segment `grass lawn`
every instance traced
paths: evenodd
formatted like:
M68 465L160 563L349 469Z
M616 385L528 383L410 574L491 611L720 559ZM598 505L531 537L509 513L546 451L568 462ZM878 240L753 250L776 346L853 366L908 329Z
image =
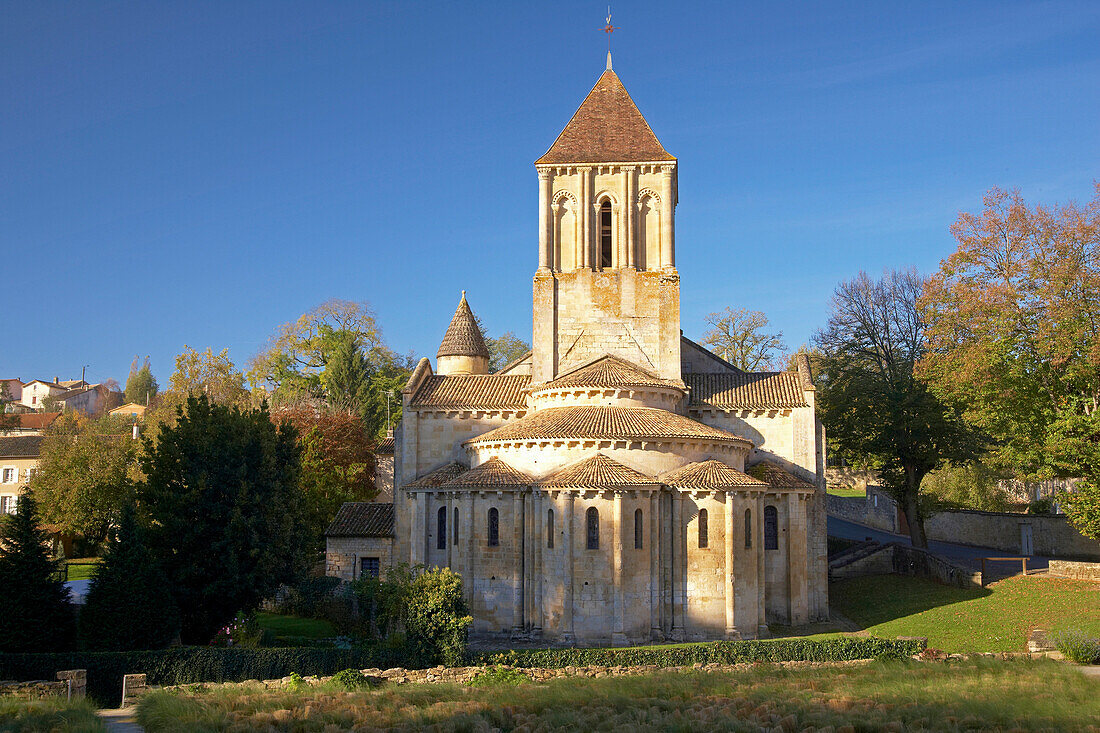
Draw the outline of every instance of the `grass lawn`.
M73 558L64 561L67 566L67 580L76 580L91 579L100 560L99 558Z
M257 622L260 627L277 637L298 637L312 639L333 637L338 635L336 629L328 620L303 618L295 616L261 612L256 614Z
M830 602L833 608L876 636L891 638L899 636L923 636L929 638L929 646L951 652L980 652L1025 651L1029 631L1037 627L1053 630L1079 628L1093 635L1100 635L1100 584L1059 578L1017 576L994 583L983 589L970 590L948 587L925 579L894 575L847 579L830 584Z
M866 491L862 489L846 487L831 487L827 489L827 493L837 496L850 498L855 497L863 498L866 497Z
M96 717L93 705L87 701L75 701L71 703L58 699L20 700L0 697L0 730L4 733L32 733L62 731L69 733L98 733L106 731L104 724Z
M468 686L450 684L388 685L376 690L347 692L331 685L297 691L266 690L256 685L150 693L139 703L138 720L149 733L265 730L324 731L358 729L422 730L431 726L438 730L703 730L748 731L852 726L854 730L951 730L1011 729L1084 730L1100 719L1098 685L1067 665L1043 659L1006 661L976 660L953 664L900 661L808 669L787 669L766 664L735 672L665 672L638 677L558 679L539 684Z

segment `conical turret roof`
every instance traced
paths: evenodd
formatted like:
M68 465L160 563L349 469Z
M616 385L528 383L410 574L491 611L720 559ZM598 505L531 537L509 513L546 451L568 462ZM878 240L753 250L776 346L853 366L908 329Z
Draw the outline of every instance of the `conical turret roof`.
M489 352L484 341L483 335L469 306L463 290L459 304L437 352L437 357L450 356L477 356L489 358Z
M600 488L619 486L653 485L657 483L653 478L639 472L601 453L597 453L593 456L563 468L542 481L542 486L551 487Z
M676 161L675 157L665 150L640 112L615 72L608 68L600 77L565 128L545 155L537 160L535 164Z

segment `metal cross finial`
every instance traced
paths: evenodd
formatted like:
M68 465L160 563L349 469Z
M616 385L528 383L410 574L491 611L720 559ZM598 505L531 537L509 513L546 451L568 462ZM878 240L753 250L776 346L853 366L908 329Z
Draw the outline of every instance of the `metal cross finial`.
M607 34L608 46L608 52L610 55L610 50L611 34L619 28L612 25L611 20L611 14L610 7L609 5L606 20L606 25L601 29Z

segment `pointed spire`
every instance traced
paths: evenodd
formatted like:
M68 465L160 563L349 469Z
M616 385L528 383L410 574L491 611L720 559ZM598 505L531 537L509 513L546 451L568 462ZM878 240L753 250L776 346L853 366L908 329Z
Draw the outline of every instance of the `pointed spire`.
M610 50L607 52L606 71L613 71L612 64L612 58Z
M484 338L465 296L463 289L460 301L450 324L447 330L437 353L437 357L452 356L478 356L488 358L489 354Z

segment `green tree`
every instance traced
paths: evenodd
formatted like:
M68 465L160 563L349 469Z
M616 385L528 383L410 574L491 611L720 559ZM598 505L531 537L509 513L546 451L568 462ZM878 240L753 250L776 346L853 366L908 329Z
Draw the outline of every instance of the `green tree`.
M129 403L148 404L157 393L158 385L151 371L148 355L140 365L137 356L132 363L125 388L125 400Z
M299 490L299 451L294 428L286 423L276 428L265 407L244 410L212 402L206 395L189 397L178 413L174 425L162 425L155 440L146 440L141 465L147 480L138 486L138 504L149 520L147 542L168 575L181 616L181 637L185 643L205 643L239 611L251 611L281 583L291 582L316 560L308 550L309 534Z
M14 414L8 412L9 407L14 401L7 381L0 381L0 430L15 429L19 424L19 418Z
M128 504L123 508L118 526L103 558L97 568L80 614L79 629L83 646L88 649L104 651L122 651L164 648L172 642L179 630L179 617L168 579L156 558L145 544L143 531L137 522L133 504Z
M422 664L441 664L449 666L460 666L463 662L466 651L469 626L472 622L462 592L462 578L451 569L438 567L418 573L412 580L406 600L405 627L409 643L418 662Z
M0 526L0 652L57 652L71 648L75 633L75 618L66 587L58 575L59 563L49 558L47 534L39 528L37 507L31 495L23 494L18 498L16 514L8 517Z
M917 305L923 283L914 270L888 272L876 282L862 271L854 280L840 284L835 291L828 323L814 338L822 353L822 379L817 395L828 437L842 450L873 459L879 471L883 488L896 499L906 516L914 547L927 547L923 521L927 506L922 506L921 487L925 475L949 461L963 462L973 459L980 449L977 437L950 406L941 401L915 374L915 365L925 351L924 326Z
M517 337L514 333L509 331L496 338L486 338L485 342L490 354L489 365L490 374L499 372L503 367L524 356L531 350L530 344Z
M742 308L734 310L728 307L722 312L708 314L705 321L712 328L704 335L703 342L734 366L747 371L765 370L779 368L783 361L781 355L786 349L781 331L770 332L768 317L762 311L752 311Z
M101 543L106 538L110 525L117 520L122 506L132 499L132 481L137 478L137 458L141 447L138 441L133 440L130 424L123 418L108 415L94 420L71 410L58 417L48 429L41 445L38 466L29 486L36 499L44 521L57 526L62 533L82 535L93 544Z
M346 409L360 413L367 399L369 391L370 368L353 336L349 334L338 343L325 367L321 377L327 400L330 406Z

